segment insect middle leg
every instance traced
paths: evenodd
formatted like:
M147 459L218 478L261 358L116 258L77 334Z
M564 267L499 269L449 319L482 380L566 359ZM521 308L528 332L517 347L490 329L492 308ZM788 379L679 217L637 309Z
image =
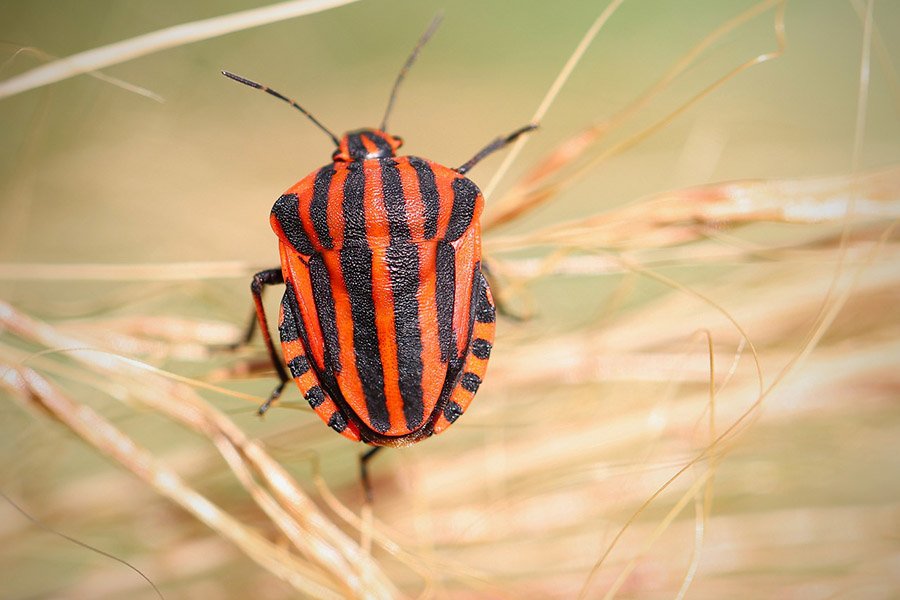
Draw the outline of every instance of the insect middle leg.
M458 173L463 174L467 173L482 160L491 154L502 149L514 141L520 136L537 128L537 124L529 124L518 129L505 137L499 137L492 141L467 162L455 169Z
M252 337L257 324L262 335L272 364L275 369L280 381L270 394L266 401L259 407L258 414L263 415L275 400L279 397L290 378L288 374L284 363L276 349L269 330L267 318L262 299L262 293L266 286L283 284L284 280L281 268L265 270L255 274L251 282L251 291L253 298L256 319L251 321L246 333L244 342L248 343Z

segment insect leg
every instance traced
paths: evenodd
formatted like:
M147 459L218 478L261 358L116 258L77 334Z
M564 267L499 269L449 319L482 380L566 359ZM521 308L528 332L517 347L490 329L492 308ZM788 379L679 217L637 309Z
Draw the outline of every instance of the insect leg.
M246 324L243 329L243 333L237 342L221 346L221 350L236 351L250 344L255 334L258 321L257 310L255 306L251 308ZM281 270L276 268L258 273L257 275L271 271Z
M258 309L254 306L251 310L247 323L244 329L244 333L239 341L233 344L232 349L237 349L249 345L253 338L259 321ZM281 273L280 268L273 268L256 274L253 281L263 275L267 275L273 272ZM269 283L263 280L259 285L260 295L262 292L263 286ZM256 292L252 282L251 285L251 290L255 298ZM279 284L283 283L283 276L281 281L274 281L270 284ZM262 319L265 320L264 314Z
M459 174L464 174L471 170L479 162L491 154L503 148L514 141L521 135L530 132L539 126L535 124L529 124L504 137L498 137L482 149L473 157L461 166L455 169Z
M378 446L370 449L360 455L360 475L365 495L366 503L371 503L373 499L372 487L368 473L368 462L384 447Z
M530 313L524 313L514 309L509 305L508 298L508 285L498 286L498 282L503 283L496 274L490 265L490 261L483 254L481 267L483 275L490 285L489 286L495 293L493 300L497 313L516 322L523 322L527 320L531 317Z
M286 384L290 379L284 364L274 345L269 329L264 306L262 300L262 293L265 286L283 284L284 280L281 269L268 269L255 274L251 282L251 292L253 296L256 319L268 352L271 361L281 381L273 390L266 401L259 407L258 414L263 415L269 407L281 394ZM246 341L253 335L254 325L248 327Z
M235 350L241 348L250 344L256 331L257 323L256 307L252 307L250 313L248 320L247 318L247 323L244 328L244 332L239 341L231 345L231 349Z

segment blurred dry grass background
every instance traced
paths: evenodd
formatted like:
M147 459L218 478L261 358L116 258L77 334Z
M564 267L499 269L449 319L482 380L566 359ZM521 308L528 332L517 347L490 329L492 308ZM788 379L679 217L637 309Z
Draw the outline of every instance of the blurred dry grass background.
M504 159L495 156L472 175L490 195L486 246L508 303L531 319L502 322L488 377L468 413L447 433L374 462L375 505L365 511L357 478L358 448L324 427L293 392L261 421L253 410L273 384L258 347L232 356L211 349L234 340L248 310L250 273L275 264L275 242L266 222L272 199L328 158L327 138L285 107L224 80L217 71L227 67L294 96L334 130L375 124L397 69L432 14L444 7L445 23L408 79L391 122L410 152L454 165L493 137L527 122L583 34L608 3L424 2L362 2L166 50L106 68L103 74L149 90L164 103L95 78L79 76L0 100L0 411L0 490L41 524L0 502L0 597L153 598L157 592L133 570L50 532L47 527L130 562L171 598L410 597L463 598L894 598L900 593L900 445L897 236L893 227L900 213L900 99L897 72L900 5L886 1L623 1L586 52L535 134L495 188L491 180ZM167 27L254 7L245 2L41 2L0 4L3 80L25 72L52 56L66 56Z

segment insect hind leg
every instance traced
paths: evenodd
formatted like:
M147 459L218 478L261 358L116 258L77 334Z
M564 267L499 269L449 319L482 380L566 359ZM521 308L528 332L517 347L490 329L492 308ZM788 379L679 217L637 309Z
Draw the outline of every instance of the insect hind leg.
M363 487L366 503L371 504L373 500L373 493L368 471L368 464L377 453L384 448L380 446L376 446L361 454L359 458L360 474L360 479Z

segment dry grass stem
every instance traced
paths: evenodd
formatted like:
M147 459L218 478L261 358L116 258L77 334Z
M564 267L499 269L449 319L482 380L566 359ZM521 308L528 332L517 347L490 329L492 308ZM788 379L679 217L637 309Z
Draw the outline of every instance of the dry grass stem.
M317 596L329 597L327 590L336 597L345 592L374 597L394 597L395 591L368 556L357 544L334 527L299 488L290 475L255 442L249 439L233 422L200 398L190 387L164 379L156 374L110 354L90 351L82 340L59 333L51 326L26 317L8 305L0 303L0 322L5 330L27 341L56 349L71 349L68 354L91 369L118 379L125 377L134 396L130 397L206 437L216 446L239 480L280 532L292 541L296 550L331 574L330 584L312 569L237 521L190 488L171 471L155 463L152 454L138 446L88 407L76 404L57 391L33 371L8 365L9 386L25 398L44 407L81 437L111 456L238 546L253 559L299 589Z
M107 67L163 50L263 25L318 12L351 3L358 0L293 0L285 2L174 26L83 52L51 62L0 82L0 99L86 73L95 72Z
M198 262L123 264L46 264L0 263L0 280L33 281L83 280L96 281L191 281L201 279L219 279L239 277L245 277L252 274L254 266L242 261L206 261Z
M11 293L0 304L0 392L8 398L5 479L28 512L75 537L116 536L118 555L148 575L167 597L352 598L621 598L896 597L900 550L889 534L900 511L900 487L896 483L900 377L900 235L900 172L886 109L875 58L896 91L890 48L878 34L890 6L854 0L848 18L858 29L846 105L841 148L821 149L828 122L800 124L822 135L791 146L795 108L753 105L779 128L749 133L728 121L699 118L695 127L758 135L758 146L781 156L819 152L828 159L791 162L796 170L759 159L757 148L737 148L729 159L723 141L664 142L635 158L629 155L703 100L746 116L748 103L710 95L755 65L786 56L754 74L766 82L798 76L785 37L786 18L804 11L781 0L761 0L728 15L719 5L709 21L628 87L632 102L606 118L591 114L566 141L537 159L501 198L488 198L484 246L496 297L527 320L500 316L489 371L471 408L447 435L383 455L370 466L376 502L364 505L358 478L359 450L322 425L291 386L263 422L252 413L275 381L261 345L235 350L245 310L230 294L244 293L255 260L165 262L186 254L152 254L154 262L98 263L97 253L71 257L47 252L30 264L0 263L0 280ZM171 28L56 61L0 83L5 96L165 48L349 2L348 0L288 2ZM22 583L22 596L138 597L147 584L117 564L85 567L68 555L59 559L24 519L0 519L9 572L35 571L37 583ZM633 3L611 0L589 27L534 114L541 121L597 36L625 22ZM588 177L619 192L578 197L574 184ZM522 137L485 190L490 197L526 142ZM496 231L539 208L547 214L534 225ZM218 219L243 223L240 211L215 198ZM704 177L686 176L678 165L696 158ZM99 456L115 460L125 473L89 461ZM668 172L644 183L645 164ZM734 181L712 181L715 172L738 173ZM652 112L672 94L687 99ZM596 169L615 155L616 173ZM807 27L818 36L818 8ZM810 52L798 35L790 49ZM253 177L234 184L257 189ZM788 176L748 179L758 173ZM121 175L116 190L132 184Z
M6 388L24 401L46 411L104 454L117 461L160 493L174 502L232 542L263 567L291 584L299 591L323 598L341 598L341 594L314 571L237 521L226 512L192 489L173 471L158 461L150 451L137 445L108 421L88 407L76 403L62 394L34 371L4 366L2 382Z
M166 102L164 98L150 90L115 77L110 76L98 71L92 71L85 73L94 78L105 82L125 90L148 98L160 103ZM0 75L14 63L18 57L28 55L33 56L46 63L50 61L59 60L57 57L32 47L17 47L13 53L0 67Z
M546 244L592 248L654 248L685 244L704 239L710 232L740 224L766 222L804 224L842 224L846 218L855 222L900 218L900 165L877 171L855 175L795 180L742 181L708 185L695 188L664 193L629 206L574 221L554 225L520 236L508 238L491 238L492 249L499 250L533 244Z
M514 220L547 202L594 170L604 161L634 146L664 128L704 98L747 69L777 58L783 54L786 44L784 29L784 12L785 0L764 0L720 26L674 64L659 81L611 119L589 127L568 139L541 161L506 194L492 203L483 220L485 229L489 230ZM680 105L676 109L660 120L606 149L590 159L590 150L602 140L603 136L624 123L655 97L659 95L708 49L716 41L746 22L772 8L776 9L774 24L777 46L775 51L758 55L742 63ZM524 138L518 142L523 144L528 140Z
M532 118L531 123L537 124L541 122L563 87L587 50L600 31L622 4L624 0L613 0L600 13L567 60L548 90ZM522 136L512 146L495 174L484 190L485 197L491 198L497 186L528 141L531 136ZM486 227L490 224L485 222Z

